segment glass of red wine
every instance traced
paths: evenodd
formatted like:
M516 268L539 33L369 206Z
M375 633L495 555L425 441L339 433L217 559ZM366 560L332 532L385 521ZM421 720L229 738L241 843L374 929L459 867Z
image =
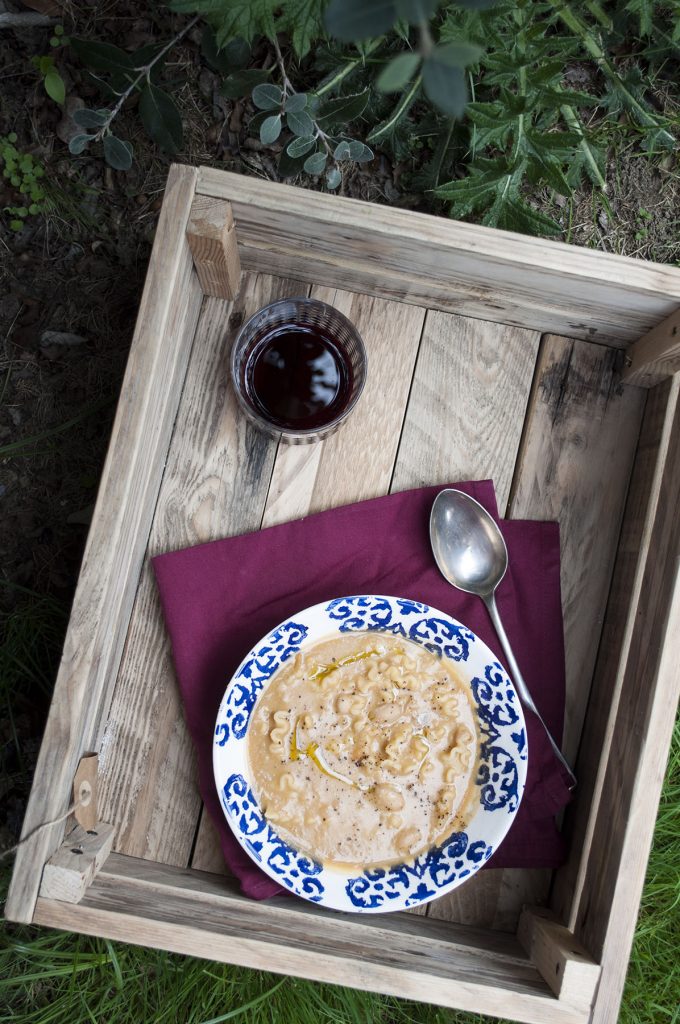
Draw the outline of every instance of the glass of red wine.
M334 307L320 301L303 297L296 297L277 301L261 309L243 325L234 342L231 355L231 375L237 397L246 417L258 428L276 439L295 444L318 442L333 433L347 418L359 399L366 379L367 359L362 339L350 321Z

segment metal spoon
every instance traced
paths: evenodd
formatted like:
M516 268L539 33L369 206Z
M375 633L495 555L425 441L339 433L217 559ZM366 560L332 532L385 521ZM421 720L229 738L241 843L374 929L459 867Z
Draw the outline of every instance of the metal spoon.
M536 715L544 728L555 754L569 775L572 789L576 784L576 779L537 709L520 671L498 613L494 593L506 573L508 562L508 554L504 539L496 523L482 505L465 493L455 489L444 489L437 496L432 507L430 519L430 541L438 568L449 583L462 591L479 596L484 602L499 638L522 702Z

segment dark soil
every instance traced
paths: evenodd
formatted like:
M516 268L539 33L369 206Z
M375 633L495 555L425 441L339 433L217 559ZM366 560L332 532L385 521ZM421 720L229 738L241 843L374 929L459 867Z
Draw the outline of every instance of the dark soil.
M144 135L132 99L121 114L117 131L134 145L135 163L128 173L115 172L104 164L99 146L73 158L66 145L75 128L69 114L77 105L101 106L100 90L69 48L50 49L51 28L0 29L0 138L14 131L20 151L29 152L46 167L47 214L28 218L22 232L10 231L8 214L0 215L0 488L0 621L12 662L7 661L0 724L10 805L0 819L11 835L18 829L24 800L99 479L135 319L169 162ZM578 196L571 213L571 241L618 252L671 261L677 260L678 176L632 153L623 153L611 164L610 214L587 193ZM218 93L219 80L201 56L198 26L173 50L163 77L182 112L185 141L178 162L208 164L264 178L277 179L275 156L248 133L250 102L225 100ZM170 14L165 7L114 0L85 0L80 5L64 4L66 32L131 49L172 38L189 19ZM396 204L424 206L423 198L403 194L399 187L402 171L380 156L346 176L341 189L348 195ZM48 97L30 58L52 53L68 90L65 111ZM0 208L21 203L15 189L0 177ZM35 648L39 665L26 678L15 668ZM14 637L17 621L32 624L29 640ZM265 45L253 56L262 66L272 59ZM21 4L0 4L0 10L27 11ZM318 182L306 178L297 183L318 188Z

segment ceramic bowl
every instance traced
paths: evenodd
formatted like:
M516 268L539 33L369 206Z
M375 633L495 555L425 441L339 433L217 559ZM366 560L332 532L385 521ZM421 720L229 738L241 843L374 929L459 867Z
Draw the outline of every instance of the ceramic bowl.
M300 897L336 910L356 912L380 912L402 910L429 902L462 884L488 862L509 830L521 800L526 777L528 751L524 718L515 688L496 656L470 629L444 613L414 600L376 595L361 595L339 598L307 608L281 623L248 652L227 687L217 718L213 747L215 779L225 817L239 843L266 874ZM291 847L266 820L254 794L247 755L247 733L256 702L278 669L296 653L338 633L375 631L403 637L451 660L470 690L476 712L480 746L477 785L480 800L466 827L408 863L360 871L324 865Z

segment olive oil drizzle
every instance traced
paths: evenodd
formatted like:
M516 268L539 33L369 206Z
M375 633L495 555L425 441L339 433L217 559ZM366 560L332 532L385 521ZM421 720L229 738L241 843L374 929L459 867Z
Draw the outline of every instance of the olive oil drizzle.
M290 750L290 760L295 761L303 757L308 757L322 773L343 783L367 792L371 787L354 781L340 773L336 772L327 764L323 751L317 743L312 742L308 744L306 748L301 748L298 743L298 723L297 721L291 737Z

